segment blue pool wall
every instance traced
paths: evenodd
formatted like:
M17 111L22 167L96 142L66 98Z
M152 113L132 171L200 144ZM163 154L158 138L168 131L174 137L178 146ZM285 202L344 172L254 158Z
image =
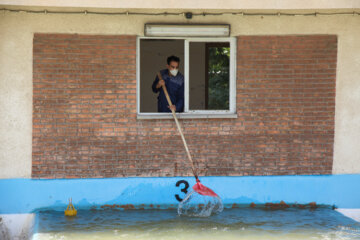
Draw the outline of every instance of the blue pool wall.
M67 206L70 196L76 208L83 209L98 208L113 205L130 205L139 208L143 206L151 206L163 208L171 206L177 207L178 201L175 196L182 198L186 195L180 190L185 188L185 183L175 186L180 181L186 181L190 184L188 191L195 183L195 179L191 177L160 177L152 178L135 177L129 178L81 179L56 179L52 180L32 179L0 179L0 214L15 213L28 213L35 212L40 209L63 210ZM222 199L224 204L228 206L235 204L259 204L284 202L289 203L307 204L314 201L319 205L327 205L339 208L360 208L360 174L345 175L297 176L253 176L231 177L201 177L201 182L215 191Z

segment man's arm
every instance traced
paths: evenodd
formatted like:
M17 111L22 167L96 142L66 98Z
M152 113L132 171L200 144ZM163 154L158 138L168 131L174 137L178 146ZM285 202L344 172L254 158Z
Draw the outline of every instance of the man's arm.
M176 107L176 111L178 112L183 111L184 103L184 84L182 84L182 85L179 89L177 93L176 100L177 98L177 101L175 105Z
M158 91L161 89L157 88L157 87L159 80L158 76L157 75L152 85L152 89L154 93L160 92Z
M153 92L155 93L159 92L161 87L164 85L165 85L165 81L163 80L159 80L158 76L157 75L153 83L152 88Z

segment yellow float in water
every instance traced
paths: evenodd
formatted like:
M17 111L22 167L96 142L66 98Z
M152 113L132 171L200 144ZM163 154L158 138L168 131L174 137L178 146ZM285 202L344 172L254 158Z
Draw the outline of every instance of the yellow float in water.
M77 215L77 211L73 205L72 203L72 199L70 197L69 202L69 203L66 210L65 211L65 216L75 216Z

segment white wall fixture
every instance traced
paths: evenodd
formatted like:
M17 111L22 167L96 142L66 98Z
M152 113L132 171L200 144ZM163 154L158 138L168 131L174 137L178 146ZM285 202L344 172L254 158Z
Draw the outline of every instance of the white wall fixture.
M144 35L154 37L190 37L188 36L195 37L230 37L230 25L226 24L212 25L194 25L190 24L188 25L166 24L145 24Z

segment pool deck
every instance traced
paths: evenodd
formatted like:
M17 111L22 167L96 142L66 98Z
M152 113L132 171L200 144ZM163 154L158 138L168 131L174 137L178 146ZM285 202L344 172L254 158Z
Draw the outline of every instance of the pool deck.
M360 222L360 209L335 209L339 212L343 214L343 215L353 219L354 220L358 222Z

